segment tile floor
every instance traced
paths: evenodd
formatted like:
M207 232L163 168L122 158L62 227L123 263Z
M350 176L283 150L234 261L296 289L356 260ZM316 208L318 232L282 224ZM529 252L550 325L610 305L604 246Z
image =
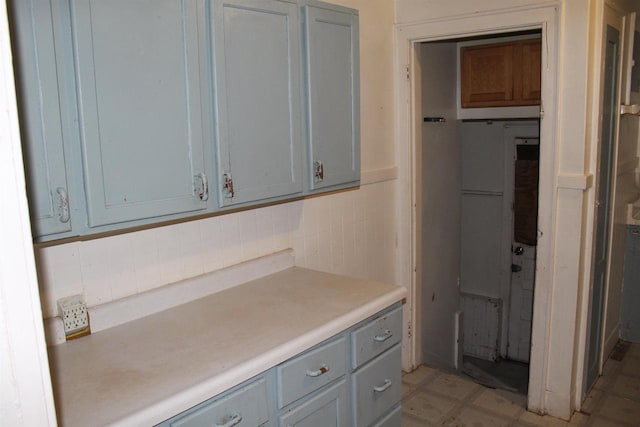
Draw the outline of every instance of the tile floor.
M623 427L640 426L640 344L632 344L622 361L608 360L605 366L603 375L598 381L584 403L581 413L575 413L569 422L548 416L540 416L525 410L526 398L522 395L484 387L473 382L470 378L424 366L413 372L403 376L402 427L430 426L483 427L494 427L507 426L520 427L546 426Z

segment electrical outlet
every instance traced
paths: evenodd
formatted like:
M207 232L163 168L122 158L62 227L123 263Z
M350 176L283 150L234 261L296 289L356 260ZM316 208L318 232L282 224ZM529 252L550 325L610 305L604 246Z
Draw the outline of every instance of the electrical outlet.
M57 301L59 314L63 321L64 328L67 339L90 333L88 313L84 302L81 295L73 296L62 298Z

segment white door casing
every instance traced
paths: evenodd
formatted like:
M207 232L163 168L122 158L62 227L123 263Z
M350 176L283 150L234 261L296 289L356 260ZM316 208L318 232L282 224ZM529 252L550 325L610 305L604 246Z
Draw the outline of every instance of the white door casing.
M420 94L415 89L420 86L420 68L416 46L418 42L452 39L468 36L485 35L531 29L541 29L543 42L542 63L542 95L546 119L541 122L541 140L547 149L541 154L540 206L539 231L542 237L539 242L536 281L536 297L532 340L536 351L532 353L528 408L533 411L546 412L546 386L547 380L550 304L552 275L553 215L555 204L554 192L555 180L556 85L557 9L554 4L540 7L522 8L511 10L489 13L481 13L396 26L396 91L397 155L399 170L399 188L397 206L398 221L400 229L398 236L398 279L401 284L408 285L409 293L407 312L414 329L419 327L416 305L418 290L416 284L421 282L417 272L417 250L416 223L419 214L416 202L416 185L422 174L416 161L417 145L422 140L421 129L418 115L420 111ZM415 330L405 347L409 350L403 360L403 368L408 369L420 363L420 331ZM564 406L555 413L563 416L570 411Z

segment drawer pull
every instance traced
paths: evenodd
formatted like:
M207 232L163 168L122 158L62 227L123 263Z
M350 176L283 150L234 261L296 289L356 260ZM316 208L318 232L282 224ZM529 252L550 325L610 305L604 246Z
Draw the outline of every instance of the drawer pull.
M392 331L388 329L385 329L382 334L374 336L374 340L377 342L383 342L392 337L393 335Z
M380 386L374 386L373 389L376 392L383 392L388 389L392 385L392 381L388 379L384 379L384 384Z
M318 377L328 372L329 372L329 367L325 365L323 365L317 370L313 371L307 370L306 375L310 377Z
M228 421L223 424L220 424L216 423L214 427L232 427L238 425L242 420L242 416L239 414L235 414L231 416L231 417Z

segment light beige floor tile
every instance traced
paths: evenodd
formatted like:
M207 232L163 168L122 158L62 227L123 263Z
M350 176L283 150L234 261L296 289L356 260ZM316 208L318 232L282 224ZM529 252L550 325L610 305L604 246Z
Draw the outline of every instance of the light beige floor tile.
M450 419L448 419L444 425L448 426L463 427L506 427L513 423L514 420L507 419L497 416L490 415L471 408L465 408L460 414Z
M621 373L625 375L636 377L640 377L640 358L632 356L627 355L624 359L622 366Z
M583 403L581 408L582 412L589 414L593 412L598 405L601 399L604 397L605 393L603 390L593 388Z
M622 365L621 361L614 360L612 359L608 359L605 364L603 368L603 376L608 376L617 374L620 369Z
M519 418L518 420L527 424L535 426L554 427L564 427L568 425L568 422L560 419L549 416L541 416L532 412L525 411Z
M520 414L524 410L522 405L514 402L495 390L489 389L484 389L473 401L473 405L477 406L485 410L509 417L514 418Z
M628 351L627 350L627 355L636 356L636 357L640 357L640 343L632 343Z
M600 417L596 415L597 416L592 416L589 424L589 427L627 427L630 425L628 424L624 424L618 423L609 419ZM634 425L636 424L631 424Z
M402 411L413 415L421 419L437 423L441 422L450 411L458 404L453 400L437 396L424 392L419 392L402 404Z
M589 420L589 416L585 414L581 413L575 412L572 416L568 426L575 427L581 426L580 427L587 425L586 424Z
M407 416L403 416L402 419L401 424L402 422L402 427L421 427L430 426L434 425L434 424L426 422L427 421L418 421L414 419Z
M598 378L595 383L592 390L610 391L615 377L614 375L604 375L604 374Z
M442 374L425 386L426 389L430 390L461 400L470 395L473 391L478 390L481 386L473 382L451 374Z
M596 415L602 415L615 421L636 425L640 419L640 403L627 399L614 396L606 396L603 401Z
M624 375L620 375L612 381L612 385L610 389L612 393L624 397L630 398L636 400L640 400L640 380L637 378L631 377Z
M416 386L423 382L423 381L429 377L435 375L439 372L436 369L422 365L417 369L410 373L403 374L402 381L405 383L410 384Z
M402 386L402 399L405 399L409 394L413 393L416 389L416 387L405 383L403 383Z

